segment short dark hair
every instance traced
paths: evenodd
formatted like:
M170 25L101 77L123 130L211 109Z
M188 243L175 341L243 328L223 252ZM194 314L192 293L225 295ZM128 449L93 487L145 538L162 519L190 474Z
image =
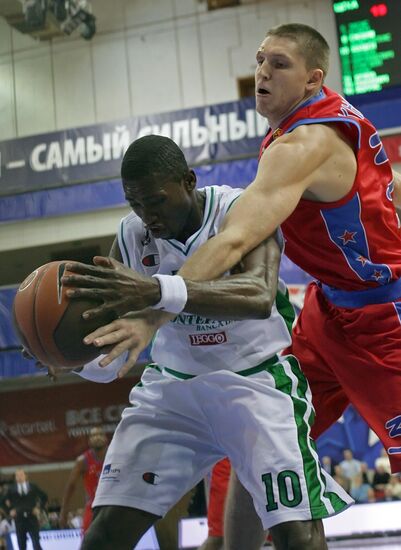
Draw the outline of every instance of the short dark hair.
M324 37L315 29L307 25L295 23L284 24L274 27L267 32L267 37L271 36L286 37L294 40L297 44L301 54L304 58L308 70L318 68L323 71L323 78L326 77L329 67L329 62L330 48Z
M183 153L176 143L168 137L157 135L148 135L140 138L131 143L124 155L121 167L121 175L123 182L136 181L152 177L159 176L165 180L170 179L180 181L190 171Z

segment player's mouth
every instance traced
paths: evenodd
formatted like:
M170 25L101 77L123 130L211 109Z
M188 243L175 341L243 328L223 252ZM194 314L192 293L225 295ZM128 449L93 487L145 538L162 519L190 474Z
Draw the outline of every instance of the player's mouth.
M259 96L265 96L270 95L270 91L263 87L257 87L256 91L256 95Z

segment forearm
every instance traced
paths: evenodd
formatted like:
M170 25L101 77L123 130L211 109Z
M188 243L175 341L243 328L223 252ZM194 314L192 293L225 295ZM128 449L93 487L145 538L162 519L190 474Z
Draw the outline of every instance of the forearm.
M75 489L75 485L68 485L63 496L62 502L61 504L60 515L65 515L68 513L69 509L70 502Z
M231 276L207 282L203 282L187 280L188 299L185 307L185 311L199 314L222 320L251 319L267 318L270 314L272 305L276 297L278 276L281 254L281 250L276 238L270 238L256 249L250 252L235 270L240 272Z
M204 243L185 263L178 272L185 280L198 281L209 281L218 278L228 271L241 261L243 257L248 251L248 250L241 241L231 238L231 234L226 234L225 232L221 232Z
M203 282L186 280L186 284L188 293L188 299L184 311L222 320L258 319L268 317L270 313L269 296L263 280L257 277L246 274L227 277L219 280Z

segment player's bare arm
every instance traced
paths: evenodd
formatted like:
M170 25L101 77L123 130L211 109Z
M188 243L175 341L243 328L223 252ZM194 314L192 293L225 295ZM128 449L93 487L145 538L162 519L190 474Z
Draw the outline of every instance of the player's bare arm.
M244 258L242 272L215 281L205 282L187 281L188 299L185 311L218 319L227 319L231 320L251 318L255 319L268 317L275 298L280 251L275 238L270 238ZM140 311L151 305L155 305L160 299L160 285L154 278L146 277L125 266L114 258L120 254L117 244L112 246L113 258L95 257L93 266L75 263L70 266L76 275L62 278L65 285L77 287L66 292L72 298L84 298L102 300L104 304L84 313L90 318L112 311L120 316L132 311Z
M240 273L209 283L196 283L188 282L188 302L196 313L214 318L223 319L255 318L258 314L262 319L269 316L276 296L281 250L276 238L271 238L246 255L240 267ZM108 354L100 360L99 365L104 368L121 355L128 352L128 356L117 376L122 377L134 366L140 353L151 341L155 333L160 326L172 319L176 315L158 310L148 309L136 314L132 313L96 330L85 338L85 343L94 345L100 348L108 346L113 346Z
M63 499L60 512L60 524L61 528L67 528L67 519L69 508L70 502L75 490L77 485L82 477L85 471L85 462L83 456L77 457L77 459L71 472L64 491Z
M226 217L222 230L194 253L184 265L179 273L184 279L199 280L210 280L230 269L248 252L270 235L293 211L302 197L317 201L330 202L342 198L352 187L356 173L356 159L353 151L337 130L330 125L316 125L302 126L276 140L264 153L260 161L258 171L255 179L236 202Z

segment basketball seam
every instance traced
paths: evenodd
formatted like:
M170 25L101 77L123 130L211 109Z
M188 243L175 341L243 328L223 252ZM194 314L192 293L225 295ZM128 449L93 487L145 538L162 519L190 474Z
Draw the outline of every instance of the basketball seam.
M37 338L37 340L42 350L44 356L51 360L51 367L53 362L55 364L59 363L55 359L53 355L49 350L45 348L42 342L42 339L39 332L37 328L37 323L36 300L37 296L38 284L37 283L34 290L33 308L34 322L34 328ZM45 274L50 268L53 262L50 262L47 269L43 270L42 276L40 278L38 282L39 283L42 279Z

